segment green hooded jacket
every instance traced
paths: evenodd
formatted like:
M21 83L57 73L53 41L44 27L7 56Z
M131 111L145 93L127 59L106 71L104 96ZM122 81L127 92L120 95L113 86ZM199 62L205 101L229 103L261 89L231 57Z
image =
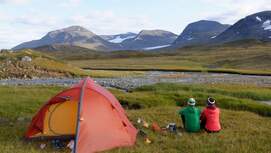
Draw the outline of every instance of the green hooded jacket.
M200 109L199 109L194 106L188 106L184 108L179 111L179 114L182 118L184 125L186 131L191 132L198 132L200 129L200 116L201 112Z

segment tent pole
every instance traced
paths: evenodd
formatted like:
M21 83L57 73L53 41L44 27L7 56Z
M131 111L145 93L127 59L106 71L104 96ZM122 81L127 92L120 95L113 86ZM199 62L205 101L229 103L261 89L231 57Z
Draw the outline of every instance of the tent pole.
M77 123L76 127L75 140L73 151L73 153L76 153L79 135L80 121L81 108L82 106L84 94L85 88L87 81L87 79L85 79L82 87L81 88L80 97L78 105L77 118Z

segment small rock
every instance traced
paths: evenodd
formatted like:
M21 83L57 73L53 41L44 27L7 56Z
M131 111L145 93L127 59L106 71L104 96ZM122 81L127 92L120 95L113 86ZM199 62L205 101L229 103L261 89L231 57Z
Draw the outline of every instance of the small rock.
M40 144L40 149L44 149L46 146L46 144Z
M21 60L21 61L26 62L31 62L32 60L32 58L28 56L24 56Z

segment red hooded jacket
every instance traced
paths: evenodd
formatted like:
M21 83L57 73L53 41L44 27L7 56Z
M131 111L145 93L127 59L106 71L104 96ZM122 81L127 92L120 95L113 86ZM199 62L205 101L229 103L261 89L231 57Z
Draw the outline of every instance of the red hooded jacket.
M205 129L212 132L220 131L221 130L220 119L219 121L220 115L220 109L214 106L209 106L207 107L202 111L200 119L202 120L200 121L205 123Z

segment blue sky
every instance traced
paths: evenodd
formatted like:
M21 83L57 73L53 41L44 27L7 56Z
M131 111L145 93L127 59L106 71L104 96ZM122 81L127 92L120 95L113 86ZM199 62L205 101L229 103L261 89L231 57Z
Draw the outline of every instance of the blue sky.
M253 13L265 10L271 10L271 0L218 0L143 0L0 0L0 48L10 48L22 42L40 38L48 32L57 29L67 27L73 25L79 25L87 28L97 34L114 34L128 32L138 32L143 29L164 29L175 33L180 34L187 24L203 19L214 20L218 21L222 23L232 24L241 18Z

